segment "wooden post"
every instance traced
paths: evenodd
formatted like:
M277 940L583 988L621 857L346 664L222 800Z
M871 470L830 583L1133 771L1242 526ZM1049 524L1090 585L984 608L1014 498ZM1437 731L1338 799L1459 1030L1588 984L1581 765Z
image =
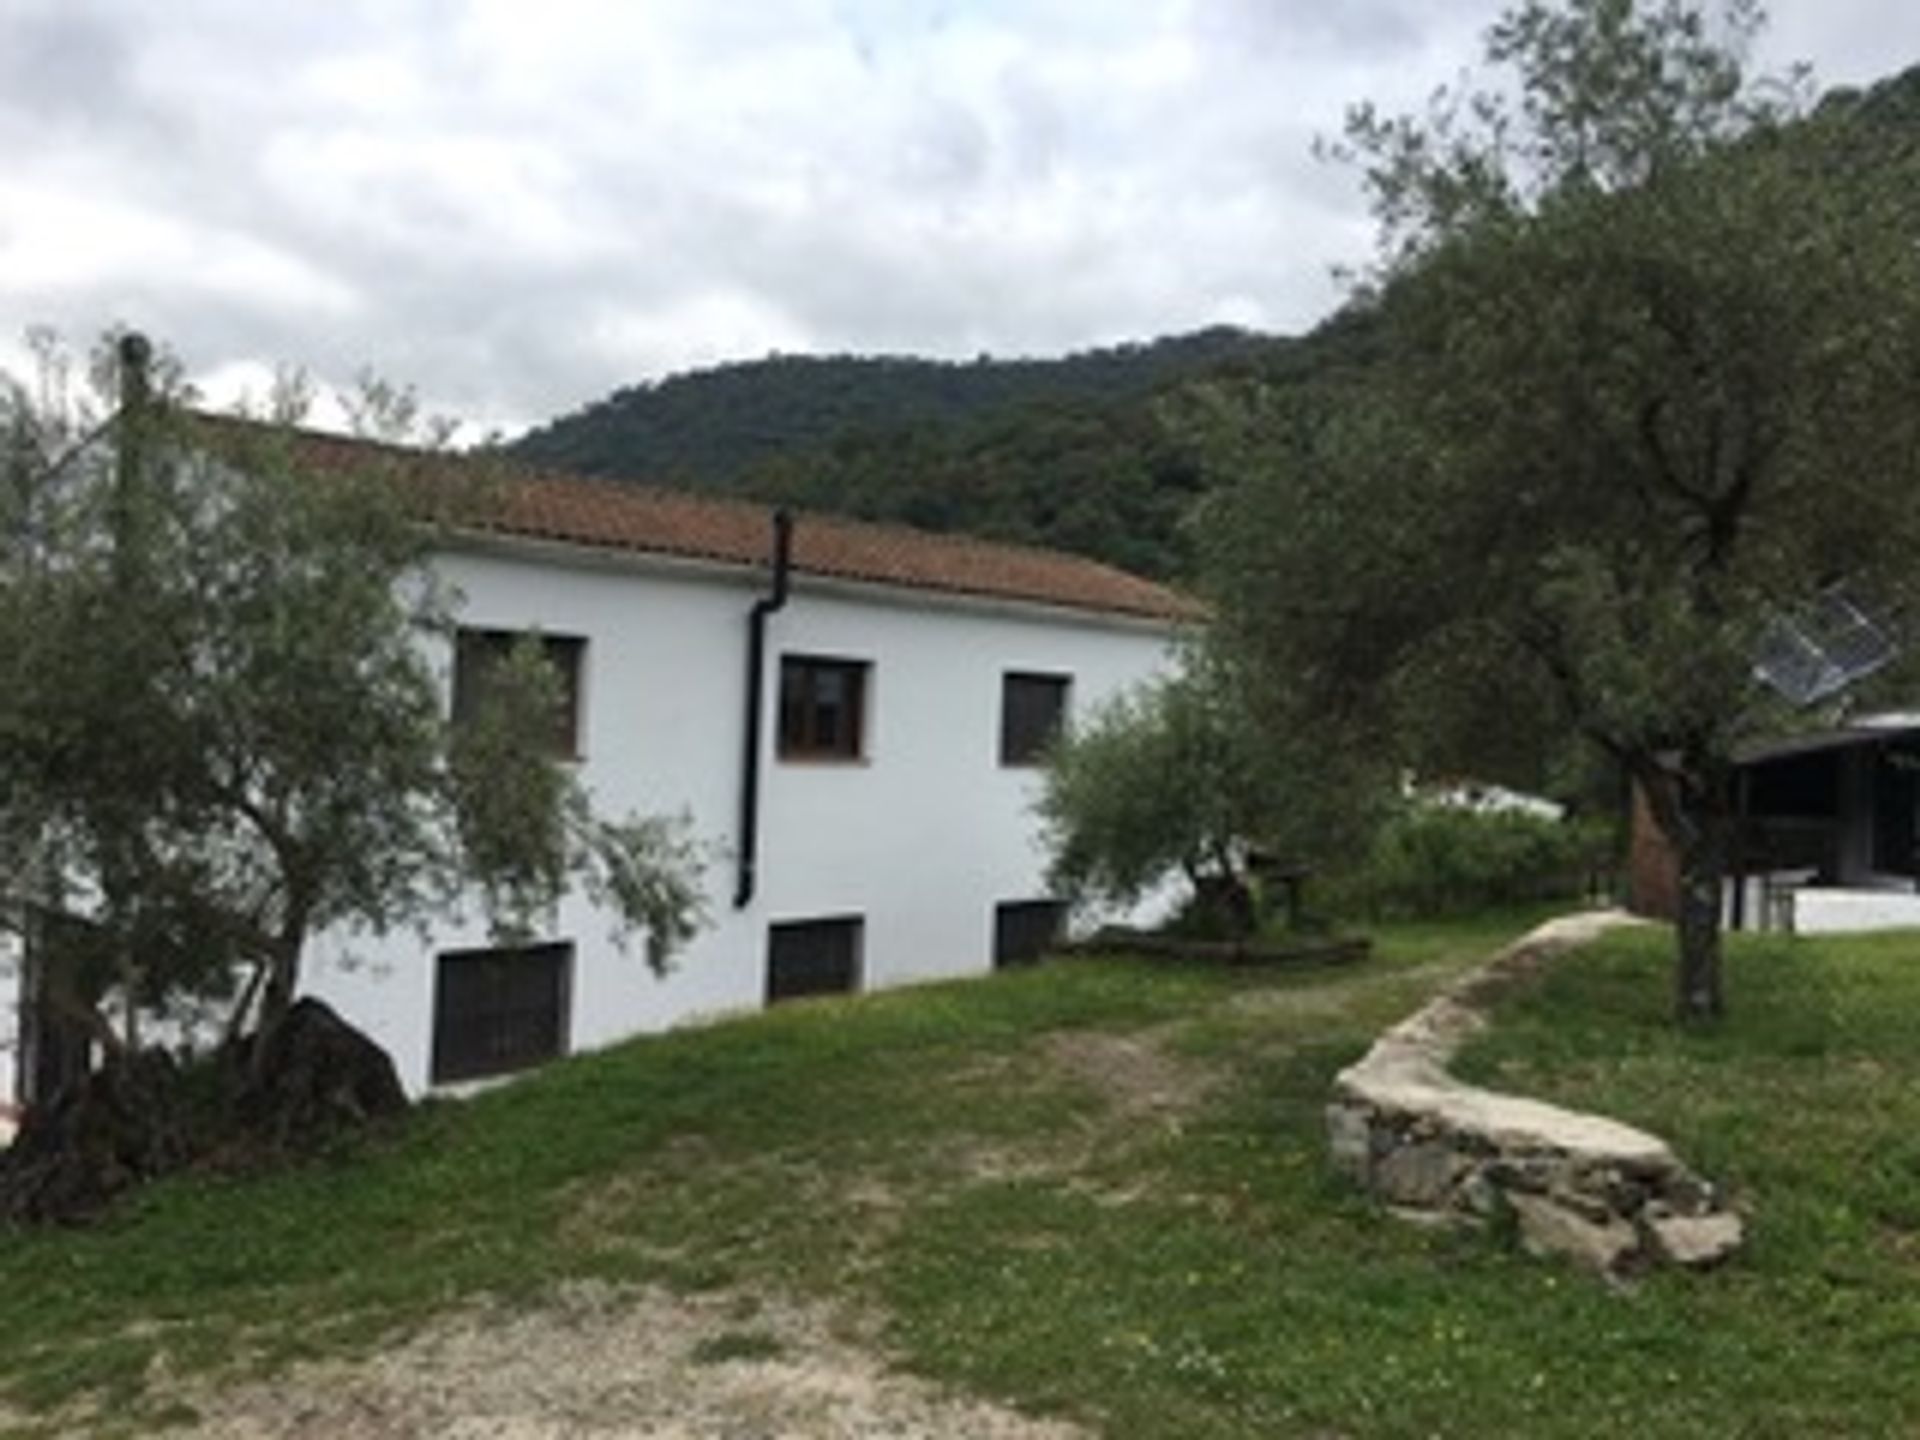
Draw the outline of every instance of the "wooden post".
M151 345L143 335L129 330L117 344L119 405L116 424L112 546L118 605L128 608L143 603L141 567L145 559L138 532L143 505L139 489L143 485L151 398ZM124 1043L128 1054L137 1054L140 1048L138 1001L140 982L138 957L124 949L119 958Z
M144 336L130 331L118 340L118 407L115 431L113 542L121 585L130 586L135 578L128 567L138 552L134 530L138 514L137 502L145 455L147 423L151 399L151 346Z

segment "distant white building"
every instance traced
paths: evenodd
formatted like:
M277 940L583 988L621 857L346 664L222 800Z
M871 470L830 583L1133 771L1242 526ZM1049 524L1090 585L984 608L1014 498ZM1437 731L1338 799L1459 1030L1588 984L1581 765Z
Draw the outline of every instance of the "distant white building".
M617 948L611 920L578 895L565 901L538 945L491 949L483 925L380 937L326 933L308 949L302 988L328 1001L390 1051L410 1091L476 1079L681 1022L797 996L975 974L1028 958L1056 932L1061 910L1047 891L1035 815L1036 753L1058 725L1167 666L1171 641L1196 608L1168 589L1080 557L806 515L793 521L783 587L774 513L762 507L607 482L520 475L508 484L488 525L463 532L439 564L464 597L460 643L438 658L453 706L468 674L520 632L537 629L570 694L567 749L604 812L685 813L718 857L706 876L709 924L661 978L649 971L640 946ZM322 460L351 462L353 442L314 440Z
M1445 809L1462 810L1484 815L1522 815L1531 818L1554 821L1565 818L1566 806L1546 798L1489 782L1462 780L1419 782L1408 776L1403 785L1403 792L1408 798Z

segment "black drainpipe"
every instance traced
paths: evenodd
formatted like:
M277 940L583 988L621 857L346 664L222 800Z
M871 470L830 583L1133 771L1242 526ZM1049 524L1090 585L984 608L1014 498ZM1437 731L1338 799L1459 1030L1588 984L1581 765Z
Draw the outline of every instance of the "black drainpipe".
M764 685L766 628L768 618L787 603L793 521L789 512L782 508L773 515L772 592L754 603L748 618L746 706L742 759L737 876L733 907L743 910L754 898L757 876L757 839L759 815L759 782Z

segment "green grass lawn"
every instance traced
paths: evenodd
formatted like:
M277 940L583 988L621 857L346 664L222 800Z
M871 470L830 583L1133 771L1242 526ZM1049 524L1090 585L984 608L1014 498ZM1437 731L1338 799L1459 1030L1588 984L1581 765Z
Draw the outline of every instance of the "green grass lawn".
M1653 1127L1752 1208L1752 1245L1731 1268L1706 1276L1657 1276L1630 1293L1514 1254L1488 1236L1427 1235L1384 1216L1326 1169L1320 1116L1332 1074L1440 982L1523 927L1504 920L1392 930L1361 966L1277 978L1098 961L779 1011L580 1058L469 1103L428 1106L397 1137L332 1163L266 1179L172 1182L82 1232L0 1235L0 1398L68 1422L86 1405L133 1429L153 1423L170 1401L152 1371L242 1373L383 1342L439 1311L484 1294L533 1304L560 1281L582 1277L832 1299L873 1318L899 1364L985 1395L1131 1437L1911 1433L1920 1413L1920 996L1920 939L1736 944L1729 959L1733 1019L1715 1035L1680 1034L1665 1024L1667 941L1658 931L1614 936L1535 983L1464 1063L1479 1075Z

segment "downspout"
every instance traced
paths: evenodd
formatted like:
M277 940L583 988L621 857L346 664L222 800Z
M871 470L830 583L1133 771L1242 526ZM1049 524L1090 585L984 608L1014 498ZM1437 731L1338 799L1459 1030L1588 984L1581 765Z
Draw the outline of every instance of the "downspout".
M793 522L789 511L778 509L773 517L772 592L753 603L748 619L747 674L741 780L735 909L744 909L752 900L756 890L762 719L764 707L765 638L768 618L787 603Z

